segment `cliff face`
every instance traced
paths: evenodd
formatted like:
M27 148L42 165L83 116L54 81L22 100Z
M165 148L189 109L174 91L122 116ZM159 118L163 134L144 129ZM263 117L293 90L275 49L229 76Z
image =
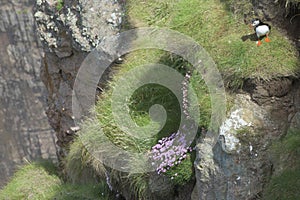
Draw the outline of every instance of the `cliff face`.
M38 40L36 39L34 18L32 12L33 2L28 0L22 2L13 0L4 0L0 2L0 106L0 134L1 138L0 143L0 188L16 170L16 166L21 164L26 160L32 160L40 158L49 159L56 159L55 135L49 124L44 111L45 105L45 95L46 91L44 86L40 80L40 68L43 51Z
M37 3L34 15L37 23L37 30L39 34L39 38L42 42L44 46L45 54L43 59L41 77L47 89L48 93L47 99L48 103L48 107L46 112L50 122L56 133L57 139L57 144L59 148L58 153L59 159L63 158L66 154L67 147L72 140L77 129L74 123L74 117L72 113L72 88L79 68L84 59L90 51L100 43L104 41L106 37L116 35L119 30L123 14L121 5L116 1L93 1L77 0L79 1L64 0L64 7L61 9L58 8L56 3L52 1L40 0Z

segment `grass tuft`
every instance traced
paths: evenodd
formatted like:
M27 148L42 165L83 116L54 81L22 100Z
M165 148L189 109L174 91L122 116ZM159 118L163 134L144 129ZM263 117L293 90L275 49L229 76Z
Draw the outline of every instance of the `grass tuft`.
M264 194L264 199L269 200L277 200L281 199L290 200L295 200L299 199L300 193L299 189L300 185L300 163L299 159L300 153L300 130L291 130L288 134L283 140L273 144L273 152L275 155L275 163L280 163L278 164L284 166L277 166L276 169L278 170L267 185Z
M64 0L57 0L56 7L57 10L59 11L63 8L64 4Z
M23 166L15 173L13 177L10 181L0 192L0 199L6 200L21 199L30 199L34 200L47 199L66 200L81 199L102 200L106 200L111 199L109 191L105 182L92 183L80 184L76 184L66 183L61 180L57 174L57 169L55 165L49 161L39 161L30 163Z

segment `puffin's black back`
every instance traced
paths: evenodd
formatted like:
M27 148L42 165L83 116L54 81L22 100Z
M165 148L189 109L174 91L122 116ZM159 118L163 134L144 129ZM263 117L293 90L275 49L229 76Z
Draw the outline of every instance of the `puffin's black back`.
M258 25L254 27L255 32L257 27L265 25L268 26L269 30L271 30L271 26L268 24L261 21L260 19L256 18L257 19L253 19L252 22L253 23L255 21L259 21L259 24Z
M261 22L257 25L259 26L263 25L267 25L271 31L271 26L269 24L259 21Z

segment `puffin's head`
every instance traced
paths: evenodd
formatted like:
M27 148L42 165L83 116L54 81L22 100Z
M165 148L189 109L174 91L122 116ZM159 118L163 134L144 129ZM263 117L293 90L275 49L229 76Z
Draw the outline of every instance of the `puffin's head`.
M262 22L258 19L253 19L251 22L251 26L254 27L255 27L260 23Z

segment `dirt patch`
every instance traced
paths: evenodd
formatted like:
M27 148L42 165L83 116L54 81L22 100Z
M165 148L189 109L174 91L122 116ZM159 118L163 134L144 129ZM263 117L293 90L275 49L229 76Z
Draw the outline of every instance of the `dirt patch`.
M263 80L255 79L250 79L246 80L244 85L243 90L247 92L251 95L252 100L254 101L260 105L262 105L268 102L272 103L272 99L279 98L286 96L290 91L292 89L293 83L293 78L289 77L284 77L286 78L280 78L267 81Z

